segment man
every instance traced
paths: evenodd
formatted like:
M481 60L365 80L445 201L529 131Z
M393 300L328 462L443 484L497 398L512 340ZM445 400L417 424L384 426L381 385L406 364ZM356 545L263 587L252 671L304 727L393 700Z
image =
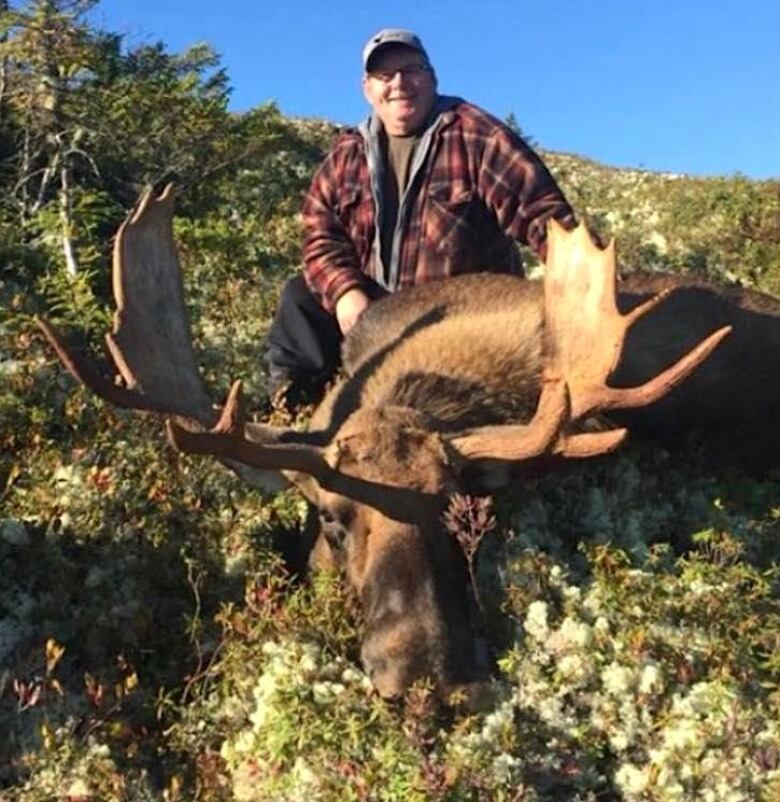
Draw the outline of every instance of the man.
M402 288L462 273L485 271L521 273L522 269L515 241L530 245L544 260L546 221L553 216L568 227L574 224L573 211L539 157L509 128L480 109L459 98L438 95L436 75L421 40L411 31L385 28L370 39L363 49L363 91L373 113L358 129L343 133L314 177L302 209L305 232L303 276L290 280L283 291L280 307L269 334L270 390L289 404L318 394L338 367L341 341L373 299Z

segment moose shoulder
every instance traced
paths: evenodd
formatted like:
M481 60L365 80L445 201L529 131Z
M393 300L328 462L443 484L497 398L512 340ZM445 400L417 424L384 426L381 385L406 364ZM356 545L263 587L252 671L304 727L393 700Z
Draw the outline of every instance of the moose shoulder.
M314 554L319 561L339 565L364 607L362 662L380 695L394 697L423 675L434 678L444 693L486 678L489 668L475 617L462 553L442 525L442 514L450 494L501 485L540 461L584 458L609 452L623 442L627 426L677 435L694 423L732 432L745 443L745 432L756 433L756 450L775 436L776 403L771 379L772 343L778 342L777 302L752 294L729 293L671 278L632 278L616 298L614 250L594 247L584 227L570 233L552 224L544 284L485 274L427 285L390 297L370 308L344 344L345 374L313 414L308 433L245 422L237 382L220 416L214 411L198 375L183 304L180 273L171 231L172 191L157 198L147 193L116 235L113 282L118 309L114 329L107 339L123 387L70 351L51 325L41 324L68 369L111 403L168 416L171 441L184 451L214 455L252 483L268 486L269 480L293 482L320 511L321 534ZM742 397L760 372L763 398L750 403Z

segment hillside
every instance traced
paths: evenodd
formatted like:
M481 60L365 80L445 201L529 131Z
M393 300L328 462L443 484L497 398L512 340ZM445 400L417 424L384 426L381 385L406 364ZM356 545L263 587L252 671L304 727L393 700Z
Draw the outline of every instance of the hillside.
M602 462L516 488L493 502L499 526L484 539L479 580L501 668L492 708L472 717L438 712L424 687L413 692L400 710L372 698L357 660L353 619L337 582L322 579L301 585L288 579L277 549L303 524L304 506L294 492L265 499L210 463L163 449L159 423L112 410L74 385L43 348L26 312L51 304L51 297L25 286L24 275L5 275L2 286L0 432L3 444L0 528L0 659L1 782L7 800L89 799L658 799L770 799L777 787L776 644L780 633L776 581L780 508L779 481L711 471L695 446L682 456L636 446ZM260 345L281 281L298 262L297 197L328 134L324 123L288 122L303 144L278 150L235 180L230 201L176 221L203 370L218 395L233 376L244 375L257 405L262 403L264 380ZM772 223L778 212L778 189L739 178L706 180L608 168L575 156L547 153L546 158L579 210L603 236L616 235L622 264L649 269L684 269L773 289L779 280ZM94 335L107 318L101 298L76 281L61 315Z
M175 223L199 363L214 399L222 399L232 378L243 376L252 410L258 418L270 416L261 344L282 283L300 264L300 197L336 130L327 121L287 119L269 104L237 117L226 112L227 80L207 48L171 56L161 46L125 56L87 28L67 41L92 70L61 89L67 114L25 115L35 97L24 70L8 72L28 106L0 97L0 281L0 797L7 802L178 800L540 802L587 800L768 802L780 798L780 584L780 473L757 477L715 466L705 444L692 439L679 453L634 444L607 458L515 486L492 499L455 502L460 534L483 539L476 568L484 621L498 663L492 698L480 712L441 707L423 683L396 706L378 700L361 668L355 607L336 576L294 577L290 563L308 511L296 491L263 496L208 460L180 455L165 445L160 421L113 409L78 386L54 361L31 318L43 312L71 331L84 348L99 353L110 320L109 257L111 237L142 184L175 178L182 189ZM604 240L615 236L622 269L683 271L780 295L780 185L736 176L706 179L608 167L574 154L543 153L577 211ZM61 137L90 159L56 150L55 123ZM25 143L38 142L37 164L25 163ZM29 26L16 48L36 46ZM76 271L65 271L68 248Z

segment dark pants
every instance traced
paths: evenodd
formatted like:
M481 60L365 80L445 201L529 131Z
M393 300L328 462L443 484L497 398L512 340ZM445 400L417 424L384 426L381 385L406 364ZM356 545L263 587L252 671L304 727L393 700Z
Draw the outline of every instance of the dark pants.
M315 391L331 378L340 364L340 349L342 337L336 318L326 312L308 289L302 276L295 276L284 285L277 311L267 338L267 360L269 368L269 389L271 393L290 383Z
M283 288L279 306L267 338L267 361L269 368L269 394L273 394L283 387L291 385L300 393L311 396L318 396L339 367L342 335L335 317L324 310L317 299L309 290L302 276L296 276L289 280ZM365 290L373 299L385 294L382 288L372 282Z

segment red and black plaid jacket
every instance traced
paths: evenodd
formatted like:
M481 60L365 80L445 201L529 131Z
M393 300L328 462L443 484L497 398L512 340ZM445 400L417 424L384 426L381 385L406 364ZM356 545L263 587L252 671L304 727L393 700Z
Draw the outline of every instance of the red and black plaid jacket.
M530 246L544 259L547 218L555 217L569 227L574 223L573 212L556 183L536 153L500 121L465 101L454 99L449 109L441 113L424 166L410 190L414 193L401 245L396 289L469 272L520 272L521 264L513 239ZM366 275L384 284L376 243L376 212L365 132L352 130L342 134L315 175L303 206L305 279L326 310L333 312L336 302L347 290L366 284Z

